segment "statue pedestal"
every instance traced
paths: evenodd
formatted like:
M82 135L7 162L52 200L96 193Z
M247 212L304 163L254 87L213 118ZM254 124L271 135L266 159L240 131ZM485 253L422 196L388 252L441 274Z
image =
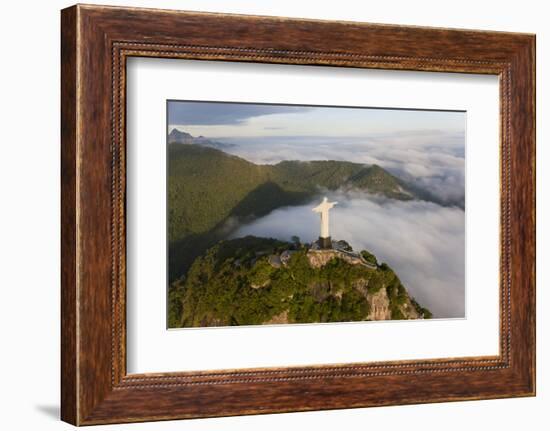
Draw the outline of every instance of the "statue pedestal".
M328 237L319 237L318 242L320 248L323 249L331 249L332 247L331 237L330 236Z

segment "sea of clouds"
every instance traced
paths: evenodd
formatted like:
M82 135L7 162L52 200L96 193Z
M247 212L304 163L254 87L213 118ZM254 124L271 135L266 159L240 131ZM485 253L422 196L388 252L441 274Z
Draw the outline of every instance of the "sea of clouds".
M395 175L417 186L427 190L439 199L442 203L464 207L465 187L465 138L463 132L448 132L436 130L426 130L401 133L371 135L367 137L274 137L248 138L220 138L219 141L235 144L228 152L258 164L275 164L283 160L337 160L379 165Z
M355 250L365 249L374 253L381 262L386 262L397 274L411 295L424 306L430 309L436 318L461 318L465 316L465 264L464 211L457 207L447 207L424 201L397 201L361 193L349 193L337 192L325 194L332 201L337 201L338 205L330 213L331 236L336 239L343 239L349 242ZM280 208L261 218L239 227L231 236L236 237L251 235L289 240L293 235L299 236L302 242L311 242L319 236L319 215L311 210L319 201L313 201L306 205Z

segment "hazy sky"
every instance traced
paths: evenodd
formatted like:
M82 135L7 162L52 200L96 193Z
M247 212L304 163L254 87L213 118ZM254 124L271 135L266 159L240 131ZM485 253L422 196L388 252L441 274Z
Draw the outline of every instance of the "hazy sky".
M313 107L290 105L269 105L233 103L168 101L168 123L171 130L174 126L195 136L201 135L211 138L289 136L357 137L378 134L435 130L451 133L463 132L465 127L465 113L449 111L424 111L362 108L320 107Z

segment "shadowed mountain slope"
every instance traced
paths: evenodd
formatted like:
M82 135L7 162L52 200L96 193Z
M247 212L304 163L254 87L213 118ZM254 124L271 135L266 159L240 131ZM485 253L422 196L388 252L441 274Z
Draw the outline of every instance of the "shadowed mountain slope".
M174 143L168 145L168 201L169 279L173 280L186 272L194 259L212 245L227 236L239 221L262 216L279 207L302 204L325 190L348 189L380 194L392 199L409 200L415 197L414 193L400 180L379 166L339 161L284 161L274 165L257 165L244 159L207 146L190 144Z

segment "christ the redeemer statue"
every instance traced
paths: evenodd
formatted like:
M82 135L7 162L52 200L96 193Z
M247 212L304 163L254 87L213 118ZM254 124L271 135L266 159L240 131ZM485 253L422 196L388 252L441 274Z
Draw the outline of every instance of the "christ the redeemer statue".
M327 197L324 197L320 205L312 209L312 211L320 213L321 225L319 241L320 248L331 248L331 240L329 232L329 210L333 208L338 202L328 202Z

